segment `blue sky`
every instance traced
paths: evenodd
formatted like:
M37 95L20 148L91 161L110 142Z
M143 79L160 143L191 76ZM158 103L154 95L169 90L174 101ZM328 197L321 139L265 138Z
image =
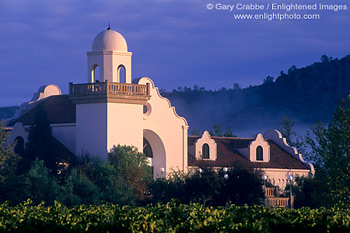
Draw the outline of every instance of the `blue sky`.
M57 84L64 94L68 92L68 82L85 83L87 79L87 61L86 52L90 51L93 38L100 32L106 29L110 21L112 29L119 32L126 38L129 50L133 53L133 78L150 77L160 89L172 90L180 86L199 86L208 89L231 88L235 82L244 87L261 84L263 79L270 75L276 78L281 71L286 71L293 65L300 68L319 60L323 54L336 58L340 58L350 53L350 0L221 0L118 0L38 0L34 1L22 0L0 0L0 7L0 106L18 105L31 99L40 86L48 84ZM322 2L326 4L336 4L347 5L348 10L338 11L318 11L310 12L320 14L320 20L287 20L283 21L253 20L234 20L234 13L260 13L256 11L228 11L210 10L206 9L207 4L253 4L284 3L313 4Z

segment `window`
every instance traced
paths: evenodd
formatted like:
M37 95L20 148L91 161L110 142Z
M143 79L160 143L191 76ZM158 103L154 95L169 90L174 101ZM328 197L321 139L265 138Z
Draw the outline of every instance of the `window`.
M100 80L100 69L98 65L95 65L92 70L91 73L91 81L94 82L99 82Z
M208 159L210 158L209 151L209 146L206 142L204 145L203 143L202 150L202 158L204 159Z
M263 161L263 148L260 146L259 145L256 149L256 160L259 161Z
M118 82L122 83L126 83L126 70L124 66L122 65L120 65L117 70L118 74Z
M17 136L19 137L16 137L15 141L16 145L14 149L14 150L17 155L22 153L24 150L24 140L21 136Z

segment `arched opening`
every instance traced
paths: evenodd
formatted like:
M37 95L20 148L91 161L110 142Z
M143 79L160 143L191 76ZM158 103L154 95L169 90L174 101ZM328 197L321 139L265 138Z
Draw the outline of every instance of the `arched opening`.
M203 143L202 150L202 158L205 159L209 159L210 157L209 146L206 142L204 145Z
M91 71L91 81L92 83L99 82L100 82L100 69L98 65L94 65L94 66Z
M259 161L263 161L263 148L260 146L259 145L256 149L256 160Z
M162 168L166 169L166 154L164 145L161 139L154 131L150 130L144 130L144 142L147 141L151 150L152 154L152 158L153 176L155 178L159 177L163 177L165 174L161 172ZM146 154L151 152L146 150L147 146L145 147L144 148L144 153ZM164 170L164 173L168 171Z
M126 83L126 70L124 66L122 65L120 65L117 70L117 78L118 82L122 83Z
M143 153L147 156L145 157L152 158L153 158L153 152L151 147L150 144L147 139L143 138Z
M22 153L24 150L24 141L23 137L19 136L17 138L16 136L15 142L16 146L15 146L14 150L17 155Z

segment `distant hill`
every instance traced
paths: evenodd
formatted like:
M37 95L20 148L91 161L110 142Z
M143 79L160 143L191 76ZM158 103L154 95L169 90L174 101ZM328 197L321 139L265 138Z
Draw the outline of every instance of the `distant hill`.
M2 119L6 119L12 117L17 109L19 109L19 106L10 106L8 107L0 107L0 120Z
M218 90L207 90L196 86L192 88L183 87L170 92L162 91L162 95L168 98L176 108L178 114L185 117L188 121L191 129L212 129L214 124L219 124L224 128L231 125L234 133L249 130L257 132L270 128L278 128L283 113L295 120L297 125L309 126L314 124L318 121L328 122L332 115L333 110L337 107L338 103L341 98L346 98L350 93L350 54L341 59L333 59L323 55L320 62L316 62L309 66L299 69L293 66L285 73L282 71L275 81L273 77L268 76L262 85L256 86L252 86L242 89L236 83L232 89L222 88Z
M175 107L178 114L186 118L190 126L190 131L196 129L201 131L212 129L214 124L221 125L224 131L227 126L232 126L232 131L239 136L252 136L253 133L262 132L268 129L281 127L279 126L283 113L296 121L296 126L307 127L314 124L318 121L328 122L340 99L345 98L350 94L350 54L341 59L333 59L323 55L320 62L316 62L304 68L297 68L293 65L286 73L281 72L279 76L275 79L269 76L265 78L263 84L241 89L237 83L233 88L222 88L218 90L206 90L197 86L192 88L182 87L172 91L161 91L162 95L168 98ZM0 108L0 118L7 118L12 117L18 106Z

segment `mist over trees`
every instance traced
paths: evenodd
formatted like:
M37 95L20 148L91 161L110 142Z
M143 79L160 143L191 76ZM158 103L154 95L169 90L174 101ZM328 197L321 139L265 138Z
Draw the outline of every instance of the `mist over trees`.
M308 126L314 124L318 121L329 122L331 118L333 110L341 98L345 98L349 93L350 87L350 54L341 59L334 59L323 54L320 60L304 68L298 68L293 65L285 74L282 70L277 78L269 76L263 79L263 84L256 86L252 86L241 89L238 83L233 84L232 88L222 88L218 90L209 90L196 86L192 88L188 87L180 87L169 92L163 90L162 95L168 98L176 109L179 115L184 116L187 120L191 128L206 130L212 128L214 124L218 124L225 128L232 125L233 132L236 133L249 128L262 131L277 126L284 114L290 117L300 124Z
M293 65L285 72L281 71L279 77L268 76L262 79L263 84L242 89L238 83L234 83L231 88L224 87L218 90L205 90L205 88L195 85L194 87L179 87L171 91L161 90L161 94L165 97L169 99L179 115L185 117L189 123L190 127L189 132L193 131L195 134L199 134L203 131L212 129L214 125L219 125L222 129L222 134L225 134L227 127L231 127L234 135L241 136L250 136L258 131L262 132L268 129L276 127L284 114L293 119L300 125L307 127L314 124L318 121L329 122L333 111L339 100L347 96L350 89L350 54L340 59L335 59L325 55L321 56L320 61L303 68L298 68ZM4 107L0 108L0 119L12 117L15 111L19 107ZM251 134L241 135L246 131L252 132Z

